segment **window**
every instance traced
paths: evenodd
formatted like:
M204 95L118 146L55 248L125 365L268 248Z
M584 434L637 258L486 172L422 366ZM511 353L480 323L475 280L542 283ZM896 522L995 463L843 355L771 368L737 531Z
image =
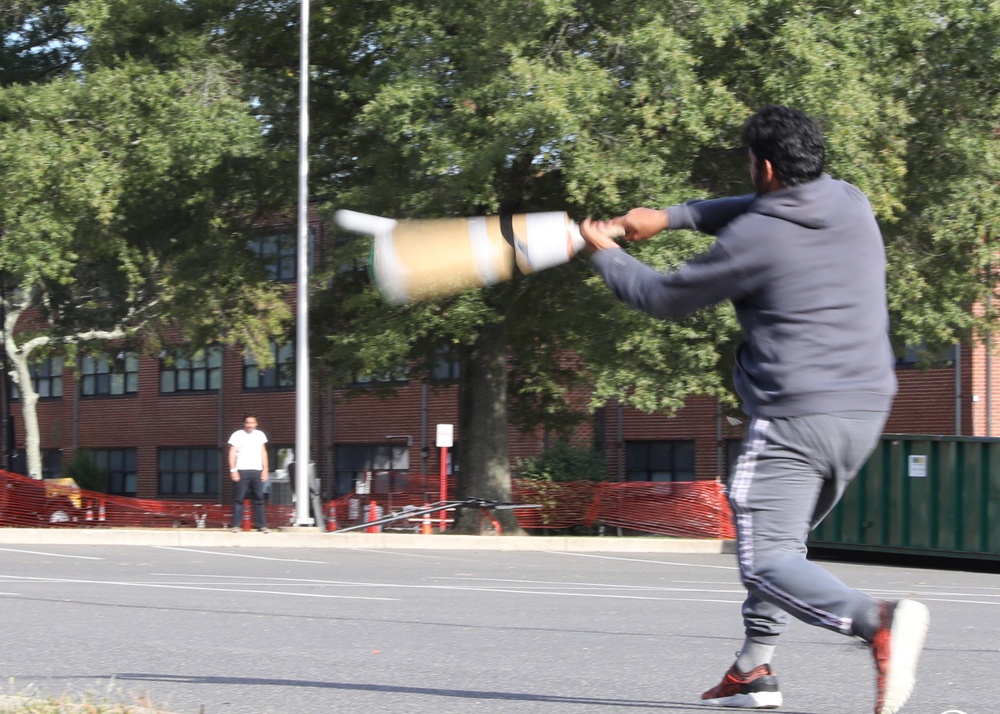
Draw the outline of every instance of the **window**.
M275 445L268 443L265 447L267 451L269 468L272 473L278 470L288 470L291 463L294 462L294 447L288 446Z
M221 382L222 350L219 346L212 346L189 355L177 354L171 359L161 362L160 379L160 392L165 393L193 392L219 389Z
M93 462L108 474L107 493L116 495L135 496L137 491L136 448L126 449L101 449L89 450Z
M297 280L297 246L298 236L297 231L289 231L258 236L250 241L249 246L250 250L261 259L268 277L272 280L283 282L291 282ZM308 233L309 265L312 265L314 244L314 231L310 228Z
M295 349L294 344L290 342L280 346L272 340L270 346L273 366L262 369L258 367L256 359L251 355L247 355L244 359L243 383L245 389L262 389L295 387Z
M907 345L902 348L901 354L896 357L896 369L907 369L922 365L939 368L946 367L954 367L957 357L958 345L952 345L937 353L932 352L926 345L913 346Z
M457 381L460 376L460 367L459 358L454 350L446 349L437 351L431 369L431 381Z
M386 493L390 488L394 489L405 488L409 467L409 448L404 444L352 444L350 445L337 445L335 450L336 472L334 488L337 496L353 491L358 480L364 480L367 472L372 472L372 493Z
M120 352L115 355L93 356L83 356L80 366L80 388L82 396L134 394L138 392L138 355L130 352Z
M675 481L689 481L694 479L694 467L695 461L693 440L678 440L674 441L626 441L626 481L670 482Z
M265 486L265 493L269 493L273 503L281 502L283 506L292 503L291 497L295 490L294 475L294 447L277 445L269 443L265 445L268 456L268 462L270 473L269 480ZM276 488L279 482L285 485Z
M40 398L61 398L63 382L63 358L59 356L52 356L40 360L29 367L34 388ZM11 399L20 399L20 391L17 384L11 384Z
M158 470L158 491L161 496L213 496L218 494L220 451L213 447L204 448L163 448L159 449Z
M380 383L399 383L408 381L408 369L404 364L394 369L385 371L375 375L359 375L354 378L350 384L353 386L365 386Z
M61 468L62 454L61 449L44 449L42 452L42 478L59 478L61 473Z

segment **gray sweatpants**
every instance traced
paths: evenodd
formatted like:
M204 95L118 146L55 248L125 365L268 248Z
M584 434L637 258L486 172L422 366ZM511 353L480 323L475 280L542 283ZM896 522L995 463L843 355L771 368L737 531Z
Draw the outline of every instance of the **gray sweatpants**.
M877 412L851 412L788 417L752 418L729 488L729 499L736 522L739 564L742 580L749 593L742 609L747 636L763 644L775 644L791 615L807 623L849 635L860 634L854 623L862 624L876 601L866 594L852 589L822 568L806 559L808 533L830 512L876 445L887 415Z

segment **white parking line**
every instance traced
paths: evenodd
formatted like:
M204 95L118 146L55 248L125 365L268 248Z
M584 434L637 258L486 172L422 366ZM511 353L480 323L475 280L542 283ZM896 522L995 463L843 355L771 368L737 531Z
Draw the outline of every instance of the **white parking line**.
M963 600L957 599L952 599L929 597L920 596L920 602L942 602L968 604L1000 605L1000 602L992 601Z
M359 552L383 555L387 555L426 559L443 560L457 560L454 558L450 558L446 556L429 555L396 551L381 549L357 548L351 548L347 550L354 552ZM476 562L469 559L457 559L469 562Z
M702 588L690 588L674 587L629 585L563 581L544 581L509 579L472 577L458 577L440 576L431 579L438 580L455 580L467 582L494 582L516 584L522 584L526 586L539 585L556 586L570 588L615 589L663 592L697 592L735 594L745 594L745 590L739 587L730 586L724 589ZM728 585L723 583L710 583L717 586Z
M596 593L560 592L556 591L501 588L471 586L429 585L328 580L297 578L292 578L226 575L153 573L153 575L197 578L201 577L224 578L247 580L264 580L278 582L327 585L341 587L404 589L502 593L507 594L617 599L663 601L667 600L672 601L685 598L678 598ZM743 602L739 600L716 602Z
M8 548L0 548L0 551L23 553L49 556L54 557L70 558L96 560L103 560L104 558L90 556L72 555L38 551L27 550Z
M906 597L927 600L939 597L966 598L995 598L1000 600L1000 594L996 594L980 592L964 592L970 588L956 586L955 591L947 588L932 590L927 590L915 588L895 590L890 590L875 588L865 591L870 594L888 597Z
M190 548L163 546L150 546L154 548L175 551L191 552L206 555L212 555L255 559L284 562L293 562L315 564L328 564L324 561L318 561L287 558L278 558L236 553L212 551Z
M399 598L364 596L335 595L314 593L302 593L268 590L241 589L236 588L194 586L136 582L91 580L62 578L49 578L22 576L4 575L0 574L0 578L8 581L19 582L60 583L108 585L145 588L208 591L227 593L245 593L315 598L393 601L398 601Z
M688 563L622 557L568 552L564 551L543 551L547 554L578 557L604 559L641 563L648 563L660 565L665 565L685 567L730 570L738 570L738 566L728 566Z

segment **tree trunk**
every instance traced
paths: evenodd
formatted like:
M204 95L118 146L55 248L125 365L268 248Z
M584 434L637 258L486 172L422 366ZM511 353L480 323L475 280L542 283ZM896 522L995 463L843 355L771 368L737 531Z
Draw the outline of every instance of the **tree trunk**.
M53 343L54 339L43 334L29 339L19 345L15 338L15 327L39 290L35 287L21 290L23 300L14 305L3 303L3 341L7 356L11 363L10 375L19 390L25 434L25 450L28 475L35 479L41 479L43 475L40 435L37 411L38 394L31 376L30 359L33 352L37 349ZM79 332L72 336L58 339L63 345L93 340L115 340L126 336L126 330L120 325L108 330L100 329Z
M457 499L479 498L504 502L511 502L511 480L509 467L507 401L507 341L506 324L500 322L484 326L473 346L462 351L458 431L456 445L458 450ZM478 510L463 509L458 511L454 532L478 535L484 531ZM511 509L494 513L505 535L523 534Z
M12 339L7 339L6 346L13 369L11 375L19 390L23 423L25 432L25 450L28 474L32 479L42 479L42 462L40 444L40 434L37 413L38 394L34 387L28 362L28 354L17 348Z

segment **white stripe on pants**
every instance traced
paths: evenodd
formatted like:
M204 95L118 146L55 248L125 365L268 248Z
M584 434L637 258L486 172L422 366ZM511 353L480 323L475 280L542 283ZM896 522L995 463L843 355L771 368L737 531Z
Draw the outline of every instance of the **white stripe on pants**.
M838 500L877 442L886 415L879 413L853 413L752 419L744 445L730 484L729 497L736 521L740 572L749 594L742 610L748 636L762 642L772 642L786 628L789 614L809 624L852 635L854 621L865 616L876 600L849 587L820 567L806 559L806 541L809 531L825 516Z

